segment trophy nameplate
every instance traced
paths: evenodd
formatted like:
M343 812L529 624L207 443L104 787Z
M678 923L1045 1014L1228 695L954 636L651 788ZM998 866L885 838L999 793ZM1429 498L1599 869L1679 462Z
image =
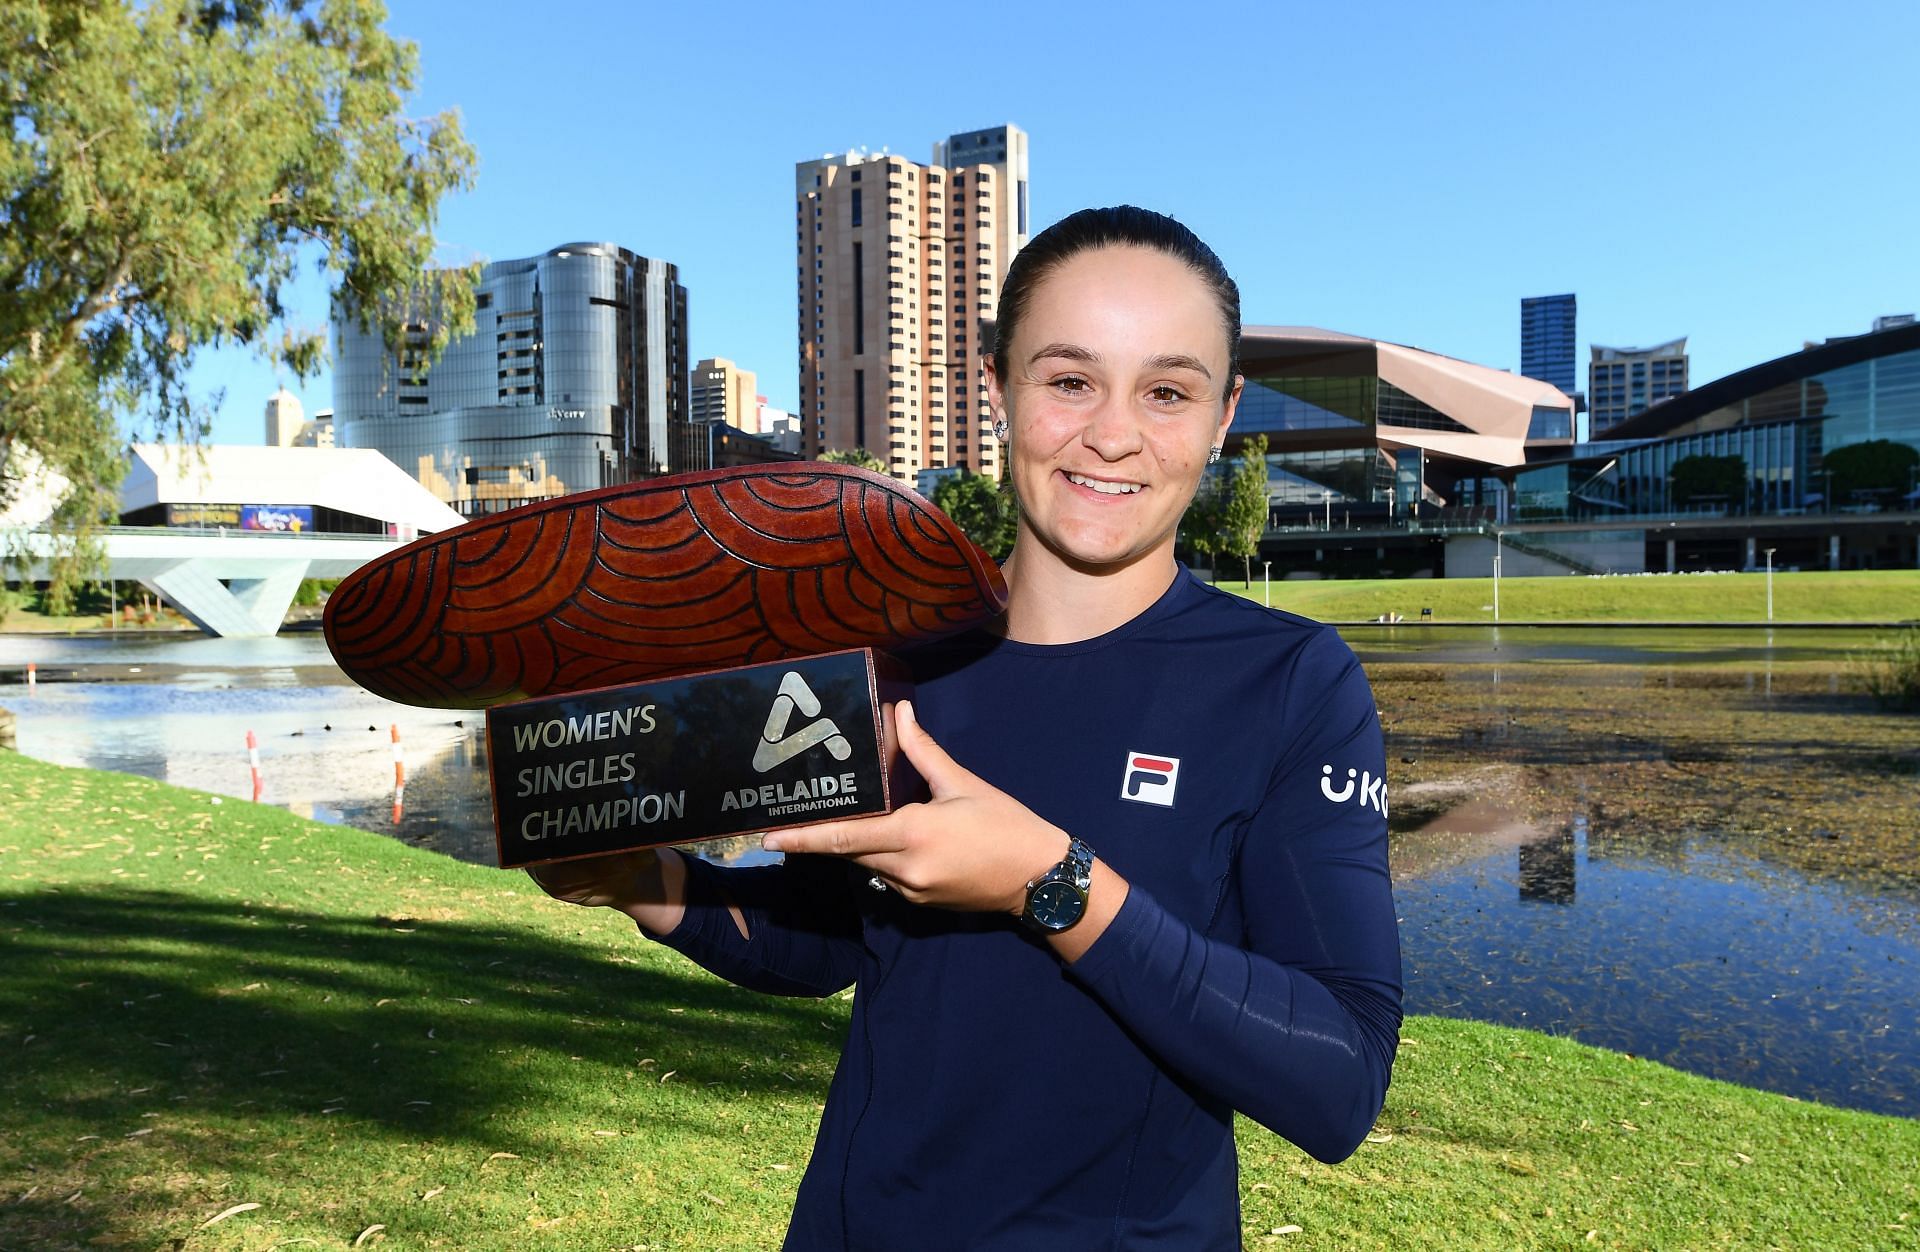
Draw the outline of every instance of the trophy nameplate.
M917 780L898 752L891 726L891 705L908 692L902 666L882 653L861 649L495 705L487 711L487 735L499 864L512 867L883 813L919 795Z

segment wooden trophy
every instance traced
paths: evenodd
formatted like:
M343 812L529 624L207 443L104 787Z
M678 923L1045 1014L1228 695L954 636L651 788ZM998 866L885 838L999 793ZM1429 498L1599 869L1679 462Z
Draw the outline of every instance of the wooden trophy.
M891 735L891 705L910 691L904 669L883 650L974 626L1004 610L1007 590L997 566L941 512L891 478L853 467L808 461L698 472L580 493L522 507L411 543L345 578L327 602L324 634L341 669L372 693L400 702L438 708L485 708L499 864L518 866L890 811L917 785Z

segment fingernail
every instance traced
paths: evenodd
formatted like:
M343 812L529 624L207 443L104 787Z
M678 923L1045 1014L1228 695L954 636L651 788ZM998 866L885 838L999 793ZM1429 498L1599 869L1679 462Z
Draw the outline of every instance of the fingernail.
M768 835L763 838L762 845L764 850L771 851L780 851L784 849L784 841L777 835Z
M903 700L896 705L896 717L908 723L918 725L911 701Z

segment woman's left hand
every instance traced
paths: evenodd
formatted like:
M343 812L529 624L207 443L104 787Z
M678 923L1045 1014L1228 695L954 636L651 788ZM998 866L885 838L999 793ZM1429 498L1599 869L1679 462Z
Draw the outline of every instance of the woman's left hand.
M909 702L901 701L894 711L901 749L928 785L931 799L874 817L815 825L768 834L763 845L772 852L834 854L851 860L878 876L910 902L963 911L1003 911L1018 915L1025 910L1026 886L1064 858L1070 841L1066 832L1038 817L1022 803L958 765L920 726Z

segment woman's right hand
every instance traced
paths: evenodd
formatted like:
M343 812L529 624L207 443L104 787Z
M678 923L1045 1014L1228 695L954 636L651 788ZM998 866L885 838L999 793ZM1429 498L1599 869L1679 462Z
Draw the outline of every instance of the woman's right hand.
M678 852L644 849L527 867L528 876L550 896L561 901L585 907L607 907L625 913L657 935L675 929L684 910L685 876Z

